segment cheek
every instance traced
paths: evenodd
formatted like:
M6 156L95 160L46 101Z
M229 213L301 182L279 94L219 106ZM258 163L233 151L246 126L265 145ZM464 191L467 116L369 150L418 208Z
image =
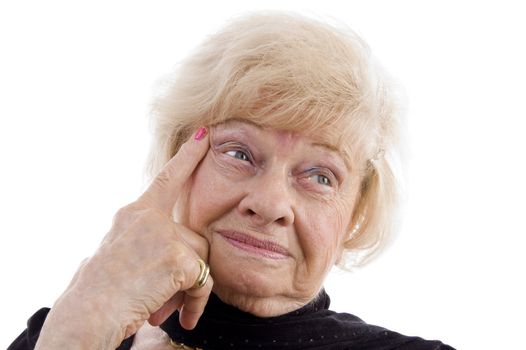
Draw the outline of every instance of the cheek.
M304 248L305 257L307 261L322 261L324 265L332 265L333 261L338 258L338 254L342 240L346 233L350 220L351 212L349 206L344 202L337 201L337 202L317 204L316 208L310 207L305 208L303 217L305 218L304 233L300 239Z
M209 152L194 174L188 197L187 206L187 220L186 225L191 229L197 232L205 232L210 223L216 220L233 208L235 209L236 199L239 195L235 192L236 187L229 178L224 176L215 161L213 155Z

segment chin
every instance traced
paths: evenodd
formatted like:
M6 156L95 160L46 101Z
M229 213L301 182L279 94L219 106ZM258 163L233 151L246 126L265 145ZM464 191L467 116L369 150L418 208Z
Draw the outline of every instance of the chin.
M213 291L223 302L260 317L268 317L280 315L297 308L297 300L292 289L291 281L293 274L288 268L287 264L282 261L280 265L272 261L259 260L254 258L227 253L211 249L209 259L211 273L214 279Z
M222 290L228 290L236 294L257 298L270 298L279 295L287 294L287 290L286 285L290 275L283 267L272 267L260 264L259 262L248 259L237 259L231 256L216 255L211 250L209 260L211 273L214 278L214 286Z
M214 281L213 292L225 303L233 306L243 311L259 317L273 317L282 315L302 307L305 303L303 303L294 298L272 293L261 293L261 291L255 291L258 293L251 293L251 291L243 290L241 291L237 289L238 285L232 286L221 284L216 285Z

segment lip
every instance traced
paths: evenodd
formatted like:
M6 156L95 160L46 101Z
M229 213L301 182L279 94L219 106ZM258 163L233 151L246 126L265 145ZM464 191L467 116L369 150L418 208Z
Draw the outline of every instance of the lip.
M229 243L233 246L240 249L253 254L267 258L279 260L288 258L290 256L287 250L279 244L266 240L261 240L241 232L233 231L226 231L222 230L216 232L220 235Z

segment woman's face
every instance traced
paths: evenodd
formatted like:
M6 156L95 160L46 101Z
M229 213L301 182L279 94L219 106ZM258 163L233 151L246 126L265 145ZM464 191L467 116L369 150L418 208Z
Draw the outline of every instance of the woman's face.
M214 291L223 301L260 316L274 316L299 308L314 298L320 290L325 276L340 256L342 243L348 231L353 207L361 180L349 168L341 154L327 145L329 140L317 140L303 136L299 133L260 128L251 124L238 121L231 121L210 129L210 149L194 174L182 215L183 223L206 238L210 244L209 261L214 282Z

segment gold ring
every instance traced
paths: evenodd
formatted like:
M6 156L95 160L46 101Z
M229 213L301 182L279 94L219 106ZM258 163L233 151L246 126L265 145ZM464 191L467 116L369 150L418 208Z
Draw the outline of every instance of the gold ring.
M208 279L210 270L208 265L201 259L198 259L198 261L200 269L200 273L193 286L193 288L199 288L203 287L206 283Z

